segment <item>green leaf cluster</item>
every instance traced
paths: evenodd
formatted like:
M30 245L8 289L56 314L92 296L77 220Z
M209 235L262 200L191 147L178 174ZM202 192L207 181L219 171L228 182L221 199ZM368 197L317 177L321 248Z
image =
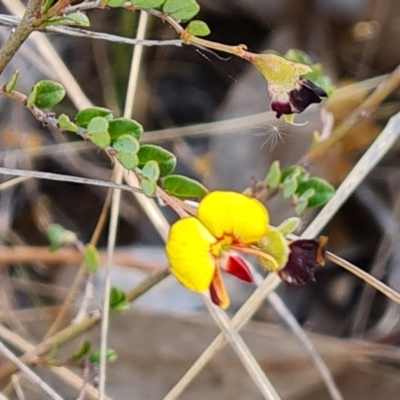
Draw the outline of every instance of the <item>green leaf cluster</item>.
M16 70L11 77L7 83L5 87L6 92L9 93L13 91L17 83L19 75L19 70Z
M293 62L300 63L308 65L312 68L312 72L302 76L302 78L307 79L311 81L318 86L322 88L326 91L328 95L331 95L335 88L332 83L331 79L326 75L324 75L322 64L318 63L313 63L310 57L304 52L300 50L296 49L291 49L283 56L288 60Z
M191 20L200 11L200 7L196 0L166 0L163 6L163 12L167 13L171 17L175 20L185 22Z
M164 12L177 21L184 22L189 21L199 13L200 7L196 0L127 0L134 6L144 9L157 9ZM123 6L126 2L126 0L102 0L102 4L114 8ZM204 22L204 26L195 28L199 33L190 33L196 36L203 36L209 33L204 33L209 29Z
M90 27L91 25L90 21L86 14L81 12L74 13L68 14L64 16L59 16L50 18L42 24L44 26L67 26L86 27Z
M98 365L100 362L100 353L98 350L92 351L92 344L88 341L84 341L78 351L72 355L72 361L81 361L86 358L87 358L90 364ZM115 350L111 348L106 348L106 362L114 362L117 358L117 354Z
M130 305L126 298L126 296L124 292L119 289L115 287L111 287L110 298L110 310L115 311L120 311L128 309Z
M49 80L43 80L36 83L33 87L28 97L27 103L27 107L30 108L33 106L43 109L53 107L63 100L65 96L66 92L64 88L60 83Z
M84 263L87 271L93 274L96 273L100 265L100 256L95 246L91 244L87 244L85 248L84 253Z
M192 20L188 25L185 30L191 35L201 37L206 36L210 34L210 29L206 23L202 21L198 20Z
M81 128L91 142L102 149L108 149L126 169L132 170L138 166L139 160L137 154L140 147L139 141L143 133L143 126L134 120L127 118L114 118L111 110L100 107L91 107L80 111L76 116L74 124L65 115L61 115L58 120L61 129L76 132Z
M303 167L295 165L289 167L282 171L280 167L279 161L274 161L271 165L265 181L269 189L276 190L281 190L282 194L285 199L291 199L295 207L296 213L300 215L308 209L319 207L327 203L333 195L335 191L334 187L322 178L312 177Z
M100 148L105 149L119 161L126 169L131 170L137 168L141 169L140 182L142 190L147 196L152 197L156 193L158 180L162 179L163 186L167 193L181 199L202 197L207 193L207 189L200 183L184 176L176 175L171 175L177 164L176 156L169 151L159 146L151 144L139 145L143 132L143 128L137 121L126 118L115 118L109 109L98 107L91 107L78 112L73 123L66 114L61 114L58 119L59 126L63 130L78 133Z
M48 240L50 244L50 251L55 251L63 246L72 245L76 244L77 240L77 236L76 233L66 229L58 224L50 224L46 231L46 235Z

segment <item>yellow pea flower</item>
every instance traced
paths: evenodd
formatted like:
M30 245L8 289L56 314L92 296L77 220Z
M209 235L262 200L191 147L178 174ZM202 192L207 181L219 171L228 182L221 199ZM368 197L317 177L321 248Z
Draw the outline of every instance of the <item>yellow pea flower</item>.
M257 200L240 193L216 191L210 193L200 202L197 217L186 217L176 222L171 228L166 246L166 250L172 273L182 285L191 290L198 292L210 291L212 301L222 308L226 308L231 304L221 276L221 269L245 281L252 282L252 276L249 268L243 259L231 251L237 251L259 255L259 251L250 246L261 240L268 232L269 215L265 207ZM263 257L271 258L271 262L275 262L272 257L264 253Z

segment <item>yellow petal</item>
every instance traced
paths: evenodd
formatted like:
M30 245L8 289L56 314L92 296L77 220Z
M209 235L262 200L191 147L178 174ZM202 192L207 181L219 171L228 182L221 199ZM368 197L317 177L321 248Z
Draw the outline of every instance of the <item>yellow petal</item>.
M240 193L232 192L215 191L207 195L200 203L198 211L198 218L216 239L225 239L222 244L231 244L226 240L231 239L233 244L250 244L259 241L267 234L268 230L269 217L266 208L257 200Z
M215 267L215 259L211 252L211 246L215 245L216 240L211 234L201 223L199 220L193 217L188 217L178 221L171 227L166 247L166 250L169 261L172 274L175 276L182 285L191 290L199 292L204 292L209 288L214 275Z

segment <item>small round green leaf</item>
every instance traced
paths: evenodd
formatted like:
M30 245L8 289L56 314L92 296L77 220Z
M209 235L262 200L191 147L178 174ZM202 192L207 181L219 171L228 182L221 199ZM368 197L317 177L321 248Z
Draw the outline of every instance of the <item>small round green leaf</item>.
M309 173L302 167L297 165L293 165L282 171L281 178L281 183L283 183L288 176L291 175L295 174L297 181L298 184L308 179L309 177Z
M84 341L81 346L79 350L75 353L73 354L72 359L75 361L81 361L83 358L89 354L91 347L91 343L88 341Z
M310 201L306 198L304 198L299 200L298 200L296 205L295 206L295 211L297 215L302 215L308 207L308 201Z
M46 235L48 240L50 244L50 251L56 251L61 247L67 245L72 245L76 243L77 237L76 233L66 229L58 224L50 224L46 231Z
M85 27L89 27L91 26L90 21L86 14L81 12L76 12L78 13L73 13L60 17L54 17L47 20L43 25L44 26L54 26L58 25L71 26Z
M304 51L296 49L290 49L285 53L284 58L290 61L303 64L309 65L313 64L311 59Z
M93 133L89 135L88 136L90 141L97 146L103 149L107 148L110 144L111 141L110 136L107 132L96 132L98 133Z
M298 178L299 173L298 171L294 171L293 173L286 178L283 182L283 197L287 199L291 197L296 192L298 185L297 176Z
M136 154L132 154L121 152L117 152L115 156L117 159L124 167L125 168L129 170L132 170L138 166L139 162L139 160Z
M61 114L58 118L58 122L61 130L65 131L76 132L74 133L78 132L78 126L72 122L71 121L68 115L65 114Z
M90 122L87 128L87 133L90 141L101 148L105 148L109 146L111 142L111 139L108 130L109 121L104 117L94 117Z
M288 236L290 234L296 230L299 226L301 221L299 218L295 217L290 217L282 222L277 228L284 237Z
M10 79L6 85L6 92L9 93L13 91L16 85L19 75L19 70L16 70L13 74Z
M310 200L315 194L316 193L314 189L312 188L310 188L305 191L298 197L298 201Z
M40 108L50 108L58 104L64 97L66 93L62 85L56 82L49 80L43 80L35 84L32 90L31 94L28 98L28 107L34 105Z
M194 36L203 37L209 35L211 32L208 26L205 22L198 20L194 20L189 23L186 29L186 32Z
M113 142L112 147L118 152L120 152L132 155L137 153L140 147L138 140L131 136L127 134L120 136L117 140Z
M112 362L117 360L117 354L115 350L110 348L107 348L106 353L106 361L108 362ZM100 352L98 351L96 351L92 353L89 358L89 362L96 365L100 364Z
M90 122L87 127L87 133L90 134L95 134L101 132L107 132L108 130L109 122L106 118L102 117L94 117Z
M152 181L157 181L159 178L160 174L160 170L159 166L157 162L153 160L147 162L142 169L142 175Z
M86 128L92 119L96 117L104 117L108 119L112 118L112 113L109 109L98 107L92 107L80 111L76 116L75 120L81 127Z
M115 287L112 287L110 293L110 309L113 311L120 311L125 310L129 308L129 302L127 301L125 293L119 289Z
M143 167L146 163L153 160L157 162L160 168L160 177L164 177L168 175L175 169L176 165L176 158L174 154L166 150L159 146L153 145L142 145L139 150L138 154L139 160L139 167Z
M192 19L200 11L200 7L198 3L194 0L166 0L163 7L163 11L171 16L175 20L184 22Z
M157 186L156 182L147 178L145 178L145 177L141 179L140 184L144 194L148 197L153 197L156 192Z
M134 120L126 118L116 118L111 120L109 124L109 131L111 138L113 142L123 135L131 135L134 139L140 140L143 133L143 126Z
M205 187L205 186L193 179L184 176L178 175L171 175L166 177L163 181L163 187L165 191L169 194L182 199L202 197L209 192Z
M106 5L109 7L115 8L116 7L121 7L125 2L126 4L126 0L107 0Z
M100 257L96 247L91 244L88 244L85 249L84 254L84 263L87 270L89 272L93 274L96 273L100 265Z
M165 1L166 0L129 0L133 5L146 9L157 8L161 6Z
M267 184L270 189L276 189L279 185L281 181L281 176L282 174L280 168L280 163L278 159L271 164L267 176L265 180Z
M312 208L319 207L323 205L329 201L332 197L334 195L335 191L334 187L326 181L320 178L313 177L308 180L300 184L297 190L299 196L303 195L308 190L312 189L316 192L313 196L308 199L308 203L307 208Z

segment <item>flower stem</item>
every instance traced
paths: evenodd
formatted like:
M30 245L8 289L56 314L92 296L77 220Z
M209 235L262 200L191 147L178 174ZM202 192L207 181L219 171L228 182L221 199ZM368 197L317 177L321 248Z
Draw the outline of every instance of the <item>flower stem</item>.
M271 263L273 266L273 270L275 271L279 269L279 265L275 259L275 258L268 254L258 249L249 247L244 247L236 245L230 245L231 249L233 249L243 253L250 254L264 259Z

